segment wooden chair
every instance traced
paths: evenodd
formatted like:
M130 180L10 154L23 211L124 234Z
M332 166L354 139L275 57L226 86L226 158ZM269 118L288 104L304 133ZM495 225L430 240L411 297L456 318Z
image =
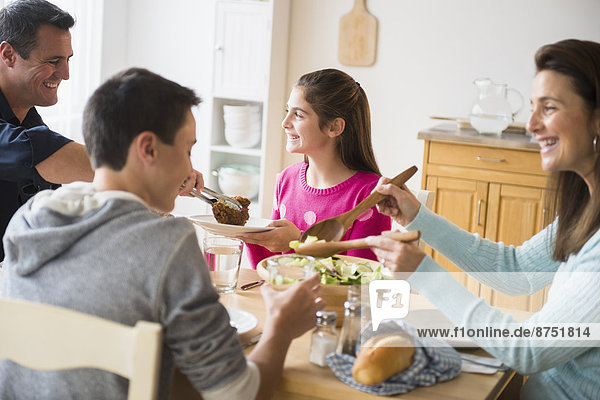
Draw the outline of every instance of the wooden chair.
M112 372L129 379L128 400L156 399L162 344L162 328L160 324L140 320L132 327L91 315L55 306L26 301L0 298L0 359L8 359L27 368L41 370L52 370L82 368L96 368Z

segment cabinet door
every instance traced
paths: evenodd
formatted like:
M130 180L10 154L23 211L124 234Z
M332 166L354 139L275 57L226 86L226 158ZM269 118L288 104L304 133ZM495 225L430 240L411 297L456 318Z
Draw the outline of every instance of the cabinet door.
M544 221L544 191L539 188L527 187L514 185L491 183L488 197L489 203L487 213L487 222L484 236L494 241L502 241L504 244L518 246L542 229L542 224L550 221ZM538 311L544 303L544 290L528 296L507 296L482 285L482 295L488 303L494 306L531 311Z
M465 230L478 233L483 236L485 228L485 210L487 199L487 183L470 180L428 176L426 186L427 190L435 191L435 204L434 211ZM474 279L468 276L452 263L437 252L432 250L431 255L438 263L451 272L465 286L474 294L479 296L480 284Z
M268 85L269 63L269 39L271 20L267 3L254 2L219 1L216 6L217 20L216 27L215 44L214 96L258 101L263 99Z

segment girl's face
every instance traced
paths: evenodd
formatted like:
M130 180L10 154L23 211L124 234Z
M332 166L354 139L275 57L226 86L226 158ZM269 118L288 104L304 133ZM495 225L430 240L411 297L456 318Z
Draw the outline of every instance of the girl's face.
M546 171L573 171L582 177L589 185L594 175L594 165L598 155L593 148L593 137L598 134L598 116L595 121L585 106L584 99L573 90L569 76L550 70L543 70L537 74L533 82L531 100L533 110L527 126L541 146L542 168Z
M321 151L331 145L335 139L328 134L328 129L319 127L319 120L318 116L309 104L305 100L303 88L297 86L292 89L286 108L286 116L282 122L282 126L287 136L286 149L289 153L297 153L310 155L317 151Z

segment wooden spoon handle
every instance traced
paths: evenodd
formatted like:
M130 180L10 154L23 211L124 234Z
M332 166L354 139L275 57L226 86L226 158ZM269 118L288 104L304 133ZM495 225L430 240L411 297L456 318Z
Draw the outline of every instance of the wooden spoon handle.
M352 209L345 213L340 215L339 219L347 230L354 221L359 216L364 212L374 206L385 198L385 196L377 192L373 192ZM412 166L396 176L389 182L397 186L401 186L416 173L418 169L416 166Z
M409 242L417 240L421 239L420 238L420 231L416 230L414 231L404 231L406 232L397 231L387 232L383 233L383 236L389 237L397 241L405 242Z
M420 239L420 231L416 231L410 231L402 232L398 231L388 232L384 233L383 236L389 237L397 241L404 242L411 242ZM344 241L336 243L339 248L339 252L344 251L356 249L366 248L370 247L367 243L366 238L359 238L361 239L356 239Z

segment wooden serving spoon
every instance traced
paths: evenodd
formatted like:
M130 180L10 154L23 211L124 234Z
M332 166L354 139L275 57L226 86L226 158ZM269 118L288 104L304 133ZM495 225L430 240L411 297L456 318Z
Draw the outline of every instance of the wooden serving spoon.
M301 237L300 241L304 242L308 236L316 236L319 240L332 241L339 241L347 230L358 217L364 212L374 206L387 197L377 192L373 192L351 210L337 216L320 221L308 228ZM401 186L418 171L417 166L412 166L395 177L389 182L397 186Z
M366 248L370 247L367 243L366 238L343 241L317 242L302 244L294 250L297 254L314 256L315 257L328 257L344 251L355 249ZM388 237L397 241L405 242L409 242L417 240L420 238L420 231L409 231L405 232L391 232L381 236Z

